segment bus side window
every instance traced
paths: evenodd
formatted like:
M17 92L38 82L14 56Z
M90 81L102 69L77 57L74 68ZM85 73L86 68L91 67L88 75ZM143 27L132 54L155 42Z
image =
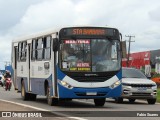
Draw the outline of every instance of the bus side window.
M18 61L22 60L21 59L21 43L22 42L18 43Z
M26 57L27 49L27 42L26 41L21 43L23 44L21 45L22 49L21 53L22 57L21 55L21 61L26 61Z
M39 38L38 40L37 51L37 60L42 60L43 46L43 38Z
M48 36L44 38L43 43L43 47L44 47L43 51L44 59L50 59L51 57L51 36Z
M32 42L32 54L31 59L34 60L36 59L36 41L35 38Z

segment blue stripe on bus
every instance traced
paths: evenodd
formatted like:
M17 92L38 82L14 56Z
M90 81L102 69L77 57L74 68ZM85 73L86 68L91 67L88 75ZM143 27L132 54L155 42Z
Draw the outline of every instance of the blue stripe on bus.
M60 80L64 80L63 79L66 75L58 68L60 67L57 67L57 76L58 74L57 78Z
M120 81L122 78L122 68L116 75Z

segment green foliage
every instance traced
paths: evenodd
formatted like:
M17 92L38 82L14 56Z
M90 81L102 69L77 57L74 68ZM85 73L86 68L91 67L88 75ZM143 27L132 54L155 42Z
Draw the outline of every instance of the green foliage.
M160 104L160 88L158 88L157 91L157 102L159 102Z
M160 74L154 73L152 73L152 78L155 78L160 77Z

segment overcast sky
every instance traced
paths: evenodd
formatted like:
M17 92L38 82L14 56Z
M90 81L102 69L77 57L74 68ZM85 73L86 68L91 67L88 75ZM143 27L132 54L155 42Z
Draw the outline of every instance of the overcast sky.
M119 29L123 36L123 40L129 40L125 35L133 35L136 37L131 39L136 42L131 43L131 52L147 51L150 50L160 49L160 1L158 0L0 0L0 59L0 69L4 69L4 61L10 61L11 51L11 43L14 38L21 36L30 34L49 29L57 27L77 25L88 25L105 26L114 27Z

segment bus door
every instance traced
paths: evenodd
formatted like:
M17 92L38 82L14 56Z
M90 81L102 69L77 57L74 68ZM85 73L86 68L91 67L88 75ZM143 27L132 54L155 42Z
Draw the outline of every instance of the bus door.
M30 66L31 60L31 40L27 41L28 46L27 44L27 65L28 69L27 67L28 73L28 78L27 76L28 80L27 78L28 82L28 92L31 92L31 85L30 72L30 68L31 64Z
M58 58L58 52L54 47L57 46L58 42L57 44L58 41L57 36L58 38L57 34L52 34L53 43L52 41L53 47L52 45L53 49L53 51L51 57L52 55L52 60L55 61L51 63L53 63L53 68L55 69L51 69L54 71L52 71L53 75L53 79L52 83L53 87L53 95L56 97L58 97L58 92L57 88L58 90L57 86L58 82L57 84L57 65L58 61L57 56Z
M18 90L17 79L17 63L18 59L17 61L18 57L18 43L16 46L14 43L14 47L13 50L14 48L13 52L14 50L13 57L13 65L14 73L13 71L14 76L13 74L13 80L15 88L15 90Z

